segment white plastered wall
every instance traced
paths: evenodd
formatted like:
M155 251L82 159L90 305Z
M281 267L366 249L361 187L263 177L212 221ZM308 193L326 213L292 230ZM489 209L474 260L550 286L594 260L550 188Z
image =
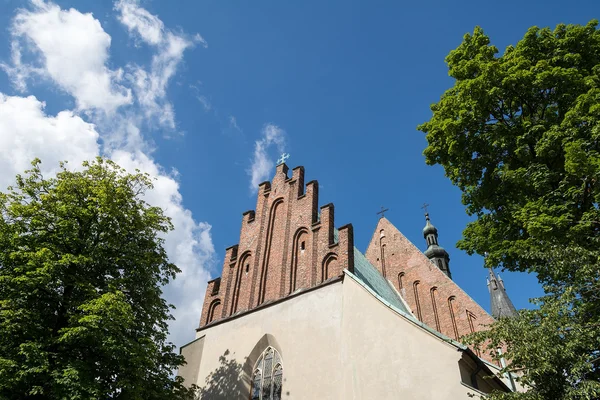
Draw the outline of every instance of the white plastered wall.
M249 399L249 373L242 370L247 358L261 339L267 334L274 337L281 353L284 368L283 399L436 399L467 399L476 392L462 384L458 362L463 354L454 346L444 341L411 322L387 306L363 286L346 276L344 281L322 287L200 331L197 337L202 339L201 357L194 357L194 365L189 365L179 373L190 380L188 371L198 374L194 383L204 387L206 377L216 373L220 383L209 388L208 399ZM239 372L239 376L226 376L223 371ZM194 353L194 349L187 349L186 354Z

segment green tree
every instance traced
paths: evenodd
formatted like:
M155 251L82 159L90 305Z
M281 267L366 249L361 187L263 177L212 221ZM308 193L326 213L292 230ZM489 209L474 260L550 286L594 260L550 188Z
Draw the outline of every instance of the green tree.
M150 206L140 198L152 186L150 177L141 173L129 174L109 160L98 158L95 162L84 163L81 171L75 172L62 167L56 178L43 178L37 159L33 163L33 168L17 178L15 185L0 195L0 399L158 399L181 398L187 395L180 380L172 378L172 370L183 363L182 357L174 352L174 347L166 338L171 306L162 297L161 287L174 278L179 269L167 259L161 236L173 227L159 208Z
M454 83L431 108L433 112L431 119L417 128L427 134L428 147L423 151L428 164L442 164L448 178L462 191L467 213L475 218L465 229L458 247L470 253L488 254L486 266L500 266L504 269L535 273L545 290L545 296L537 300L538 309L521 312L518 318L498 321L488 332L475 335L470 339L475 344L486 345L492 353L500 345L506 346L505 358L510 362L508 369L523 374L521 380L530 390L525 394L495 395L494 398L553 399L591 399L600 397L600 208L600 34L595 19L584 26L560 24L555 29L531 27L516 46L508 46L501 56L480 27L465 36L463 42L445 58Z

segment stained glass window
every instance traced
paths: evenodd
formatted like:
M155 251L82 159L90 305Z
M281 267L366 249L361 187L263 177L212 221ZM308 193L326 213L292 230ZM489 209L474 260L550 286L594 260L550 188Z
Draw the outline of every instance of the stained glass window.
M275 400L281 400L282 388L282 379L283 373L281 364L277 364L274 371L273 376L273 384L272 399Z
M251 400L260 400L260 387L262 379L262 375L260 370L256 370L254 374L254 376L252 386L252 395Z
M281 356L274 348L268 347L261 355L255 365L251 391L251 400L281 400L283 377L283 370Z

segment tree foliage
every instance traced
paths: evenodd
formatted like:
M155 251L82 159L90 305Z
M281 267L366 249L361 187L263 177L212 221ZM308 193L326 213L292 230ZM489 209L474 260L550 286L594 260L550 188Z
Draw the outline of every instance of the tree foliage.
M521 382L529 387L529 393L508 395L508 397L534 399L591 399L600 396L599 369L600 327L600 34L595 19L584 26L559 24L555 29L532 27L515 46L508 46L501 56L480 27L464 37L463 42L445 58L455 85L445 92L438 103L432 105L433 117L418 128L427 134L428 147L424 151L427 163L443 165L448 178L461 189L467 213L477 218L466 227L458 247L470 253L488 254L485 266L499 266L509 270L536 273L547 294L538 301L538 309L521 312L519 318L499 321L487 332L473 336L474 343L489 343L491 352L499 345L508 346L505 356L510 362L509 368L522 374Z
M55 178L43 178L37 160L33 162L33 168L17 178L15 185L0 195L0 399L156 399L182 398L187 394L180 381L171 379L172 371L184 361L166 339L171 306L161 297L161 287L175 277L178 268L168 261L161 236L172 228L170 221L159 208L149 206L140 196L153 185L146 174L129 174L109 160L99 158L76 172L67 170L64 165Z

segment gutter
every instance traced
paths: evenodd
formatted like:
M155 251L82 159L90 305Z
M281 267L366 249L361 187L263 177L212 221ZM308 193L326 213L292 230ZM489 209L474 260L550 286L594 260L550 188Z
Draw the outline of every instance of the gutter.
M497 377L495 373L489 369L485 362L480 359L472 350L467 347L464 349L458 349L466 354L477 364L477 368L474 373L471 374L471 381L475 389L479 389L476 380L476 376L479 372L483 371L488 375L493 377L492 379L507 393L513 392L515 391L508 387L501 379Z

